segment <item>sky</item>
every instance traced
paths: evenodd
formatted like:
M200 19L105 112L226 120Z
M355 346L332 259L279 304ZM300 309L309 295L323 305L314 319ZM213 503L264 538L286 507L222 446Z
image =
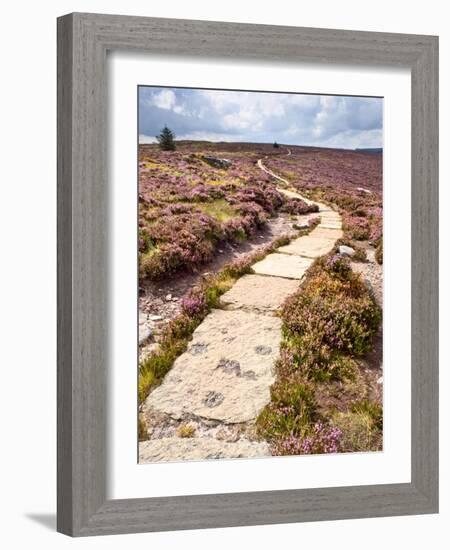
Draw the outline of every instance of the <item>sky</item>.
M271 143L342 148L382 147L382 98L297 94L170 88L140 86L139 91L139 143L152 143L166 124L179 139L237 142L248 142Z

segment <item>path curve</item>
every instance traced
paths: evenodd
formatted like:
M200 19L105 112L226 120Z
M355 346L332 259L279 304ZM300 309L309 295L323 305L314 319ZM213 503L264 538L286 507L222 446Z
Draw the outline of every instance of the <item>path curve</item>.
M179 356L161 384L150 393L143 406L143 413L149 425L154 425L150 434L150 439L139 444L140 463L148 462L268 456L270 452L268 443L253 441L253 427L258 414L270 402L270 387L275 380L274 366L278 357L281 340L281 319L274 314L282 305L289 295L297 291L307 270L316 258L331 251L337 239L342 237L341 216L326 205L317 202L319 209L320 223L308 235L297 238L254 264L251 273L238 279L232 288L221 297L221 309L213 309L194 332L186 352ZM284 185L277 190L290 197L296 197L308 203L312 202L291 189L288 181L269 170L259 158L258 167ZM154 422L155 418L160 420L159 424Z

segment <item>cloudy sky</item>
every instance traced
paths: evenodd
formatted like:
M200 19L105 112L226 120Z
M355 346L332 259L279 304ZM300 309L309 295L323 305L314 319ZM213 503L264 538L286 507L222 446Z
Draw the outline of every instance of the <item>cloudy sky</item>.
M271 143L275 141L282 144L309 145L344 148L371 147L382 147L382 99L377 98L249 92L148 87L139 87L139 143L156 142L155 137L166 124L173 131L178 139L221 141L237 141Z

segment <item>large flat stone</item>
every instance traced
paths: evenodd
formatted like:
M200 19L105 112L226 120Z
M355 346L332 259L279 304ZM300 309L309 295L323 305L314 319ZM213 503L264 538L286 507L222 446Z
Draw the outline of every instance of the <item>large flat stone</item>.
M278 251L287 254L292 254L312 258L316 258L319 256L326 254L332 250L335 240L333 239L317 237L308 235L294 240L288 245L279 248Z
M319 208L319 212L331 212L334 210L329 206L327 205L322 203L316 202Z
M139 463L164 462L188 460L199 460L225 458L251 458L265 456L270 456L270 451L267 443L263 442L253 442L246 440L242 440L235 442L230 442L220 441L210 437L196 438L182 438L168 437L166 438L149 440L139 443Z
M319 225L319 226L314 229L308 236L313 236L317 238L322 238L336 240L343 238L343 233L342 229L338 228L326 228Z
M341 216L334 213L326 212L322 212L320 215L321 219L321 222L327 223L328 222L340 222L341 220Z
M312 263L312 259L297 256L279 253L273 253L268 255L262 260L256 263L252 267L254 273L264 275L294 279L302 279L306 271Z
M281 194L288 198L292 198L301 199L305 201L306 202L305 198L298 193L287 189L281 188L277 188L277 191Z
M253 420L270 399L269 389L274 380L273 368L278 355L281 336L281 320L277 317L244 311L213 310L195 331L187 351L178 357L161 385L151 392L146 401L144 410L151 414L151 410L157 410L178 419L194 415L202 418L218 420L227 423L239 423Z
M324 221L326 222L321 222L318 227L325 229L341 229L342 227L342 223L339 221L334 222L330 221Z
M295 292L299 286L299 281L297 280L278 277L269 277L258 275L245 275L238 280L232 288L221 297L221 303L229 309L250 309L264 312L273 311L277 309L281 306L288 296Z

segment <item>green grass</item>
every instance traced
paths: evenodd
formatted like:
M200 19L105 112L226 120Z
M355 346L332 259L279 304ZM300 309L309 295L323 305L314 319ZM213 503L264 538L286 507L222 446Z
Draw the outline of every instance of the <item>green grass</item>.
M257 434L267 440L272 441L291 435L299 437L306 434L310 425L319 419L317 404L312 386L301 378L291 377L284 379L280 379L275 382L271 388L271 403L265 407L258 417L256 423Z
M206 214L212 217L218 221L222 223L227 221L237 216L236 210L224 199L218 199L211 202L197 204L197 208Z
M336 412L332 418L333 425L342 430L342 437L341 444L343 452L355 452L374 451L381 450L382 442L382 427L383 425L381 405L375 402L367 400L362 400L353 404L349 411L345 412Z

